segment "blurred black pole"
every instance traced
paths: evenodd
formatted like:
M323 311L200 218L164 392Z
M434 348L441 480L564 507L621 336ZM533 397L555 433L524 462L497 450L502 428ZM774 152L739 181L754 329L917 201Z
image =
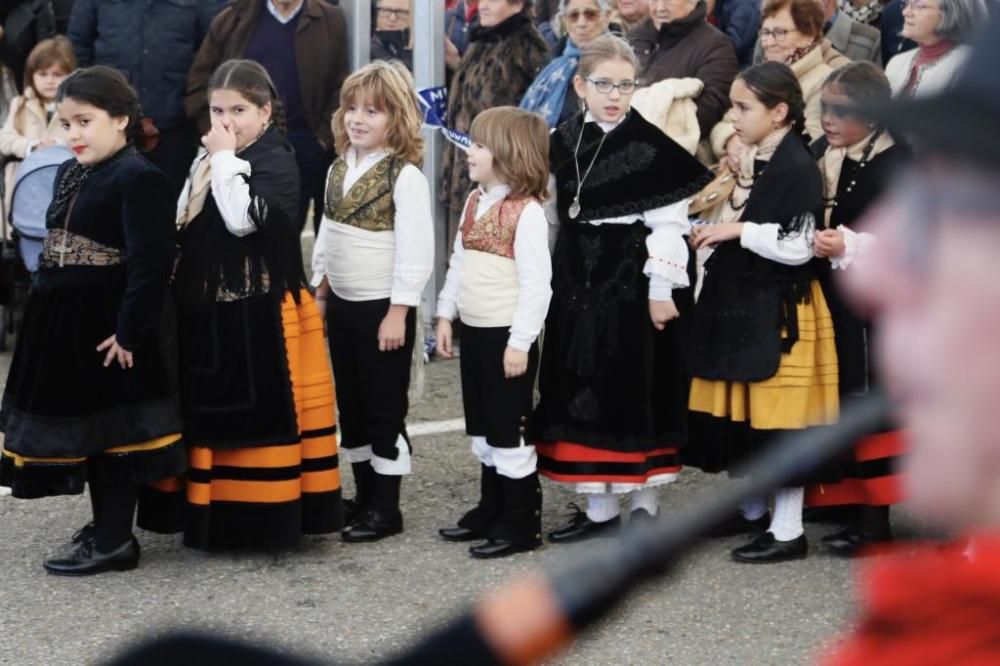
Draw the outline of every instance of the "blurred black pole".
M889 403L882 394L875 394L846 405L838 424L785 435L773 447L744 467L745 481L706 493L686 507L638 530L626 530L621 540L605 543L548 575L532 575L514 581L439 632L387 663L403 666L448 662L487 664L531 664L550 656L571 641L574 635L608 613L639 584L666 571L701 542L703 533L733 513L744 500L765 495L849 449L859 438L876 431L889 412Z

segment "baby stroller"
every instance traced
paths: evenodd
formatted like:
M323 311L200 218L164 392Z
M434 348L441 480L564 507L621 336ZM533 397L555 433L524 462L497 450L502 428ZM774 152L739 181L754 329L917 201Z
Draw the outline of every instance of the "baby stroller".
M10 211L3 211L2 220L3 244L0 250L0 306L2 310L2 324L0 328L0 350L6 349L7 336L15 331L28 294L31 276L37 269L41 250L46 231L45 224L47 209L52 198L56 173L61 164L73 156L66 146L56 145L32 151L17 168L11 199Z

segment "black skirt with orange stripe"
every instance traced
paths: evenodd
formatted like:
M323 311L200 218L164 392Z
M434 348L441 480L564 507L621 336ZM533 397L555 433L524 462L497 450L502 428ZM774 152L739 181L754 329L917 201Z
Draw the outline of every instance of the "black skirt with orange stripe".
M277 550L295 546L303 535L336 532L342 525L342 516L334 389L322 322L312 297L303 290L297 303L289 293L280 304L267 295L195 308L178 307L182 398L190 467L186 478L166 480L143 489L139 513L139 527L158 532L184 531L184 545L203 549L246 548Z
M41 270L36 276L20 330L4 392L0 420L5 439L0 457L0 485L10 487L15 498L35 498L83 493L87 480L118 484L136 484L150 482L180 473L186 468L185 451L180 436L180 413L171 394L160 329L151 325L134 344L135 367L123 369L115 363L106 368L95 346L116 330L127 281L125 265L104 266L71 266Z

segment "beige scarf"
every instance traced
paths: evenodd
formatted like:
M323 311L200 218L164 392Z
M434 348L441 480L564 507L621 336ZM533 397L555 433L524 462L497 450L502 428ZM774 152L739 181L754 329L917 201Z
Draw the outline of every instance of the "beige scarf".
M850 146L839 148L828 148L821 159L820 164L824 182L824 195L827 202L832 202L837 195L840 177L845 158L859 163L864 156L865 148L872 139L874 131L858 142ZM887 132L882 132L878 137L868 158L870 160L894 145L894 141ZM826 203L824 214L824 228L829 228L833 209L832 204Z
M194 165L185 190L186 198L182 193L176 221L178 229L182 229L195 218L202 210L211 187L211 173L209 156L207 152L197 158Z
M719 222L726 223L739 221L743 211L745 202L749 198L754 180L754 165L757 160L768 161L773 155L782 141L790 130L789 126L774 131L757 144L747 147L740 157L740 172L737 179L737 183L730 197L727 198L719 217ZM734 202L738 207L734 207Z

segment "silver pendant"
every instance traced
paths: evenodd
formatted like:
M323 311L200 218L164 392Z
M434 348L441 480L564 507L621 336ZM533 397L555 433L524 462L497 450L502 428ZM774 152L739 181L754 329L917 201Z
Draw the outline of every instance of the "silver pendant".
M581 207L579 201L579 199L575 199L569 207L568 212L570 219L576 219L579 215L581 211Z

